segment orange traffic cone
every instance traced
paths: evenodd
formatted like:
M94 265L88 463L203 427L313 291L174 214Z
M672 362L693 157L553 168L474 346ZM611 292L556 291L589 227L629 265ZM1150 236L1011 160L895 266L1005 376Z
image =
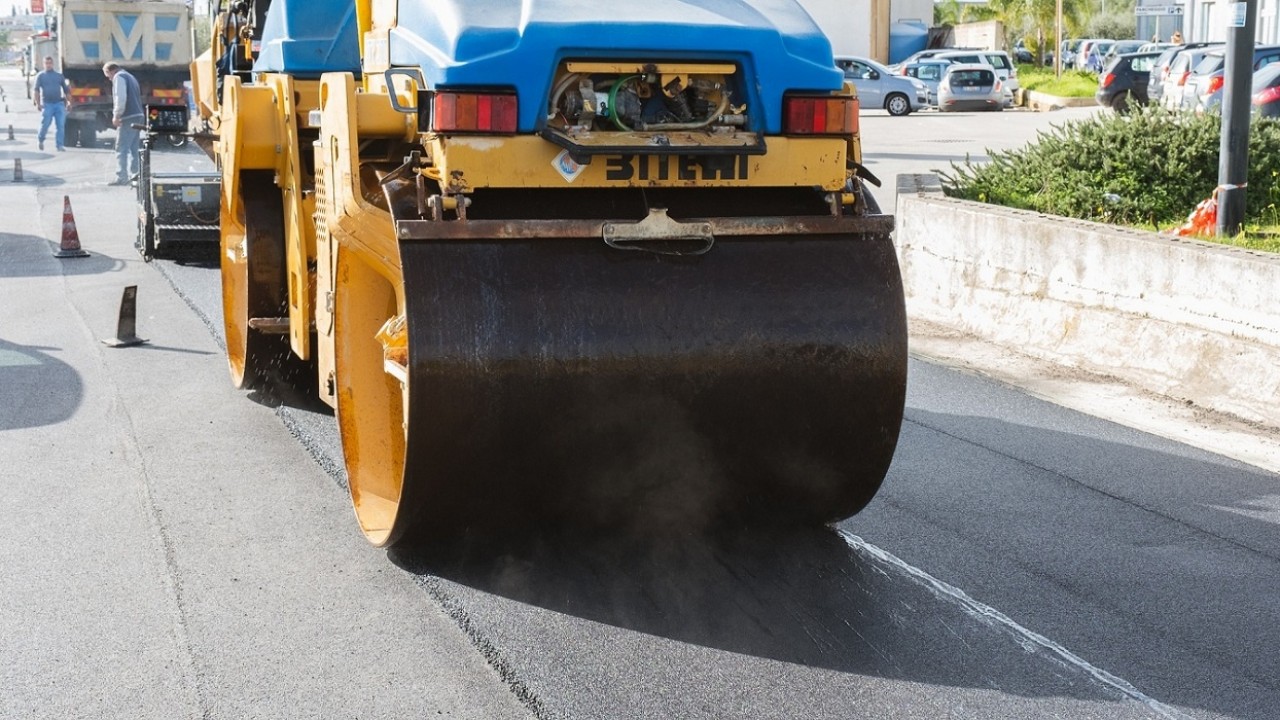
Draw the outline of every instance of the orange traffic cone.
M87 257L89 254L81 248L73 214L68 196L64 196L64 210L60 248L53 256L60 258L66 258Z

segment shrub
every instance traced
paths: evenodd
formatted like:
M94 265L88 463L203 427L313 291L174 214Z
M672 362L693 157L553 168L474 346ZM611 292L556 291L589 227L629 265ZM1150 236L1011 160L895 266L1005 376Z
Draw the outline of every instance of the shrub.
M951 163L952 174L942 173L943 189L952 196L1069 217L1121 224L1166 227L1183 222L1195 205L1211 195L1218 182L1221 117L1215 114L1196 116L1149 108L1123 116L1107 113L1055 127L1021 149L989 152L990 163ZM1260 222L1273 213L1279 178L1273 169L1280 167L1280 120L1254 117L1250 131L1246 222Z
M1025 90L1033 90L1060 97L1094 97L1098 88L1098 78L1096 74L1087 71L1075 70L1064 70L1060 78L1056 76L1052 67L1039 68L1033 65L1019 64L1018 68L1019 86Z

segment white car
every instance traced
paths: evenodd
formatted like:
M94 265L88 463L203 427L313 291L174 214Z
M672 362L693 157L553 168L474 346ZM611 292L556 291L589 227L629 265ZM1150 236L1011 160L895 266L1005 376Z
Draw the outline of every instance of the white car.
M892 73L888 68L869 59L849 56L836 57L836 66L843 71L845 78L856 87L861 108L884 108L890 115L903 116L929 106L929 89L917 79Z
M946 60L954 64L985 64L994 68L1001 84L1004 95L1004 106L1009 107L1013 106L1014 93L1020 86L1017 77L1017 70L1008 54L1002 51L976 50L978 51L958 51L936 55L933 59Z

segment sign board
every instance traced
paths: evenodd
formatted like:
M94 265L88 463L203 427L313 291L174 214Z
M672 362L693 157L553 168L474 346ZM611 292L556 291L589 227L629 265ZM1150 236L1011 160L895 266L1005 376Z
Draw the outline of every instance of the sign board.
M1235 2L1228 6L1229 8L1227 15L1227 27L1237 27L1242 28L1246 26L1247 6L1246 2Z
M42 15L45 11L45 5L44 0L30 0L31 13L37 15Z
M1135 6L1134 11L1136 16L1178 16L1182 15L1184 11L1184 7L1180 5L1170 5L1144 5Z

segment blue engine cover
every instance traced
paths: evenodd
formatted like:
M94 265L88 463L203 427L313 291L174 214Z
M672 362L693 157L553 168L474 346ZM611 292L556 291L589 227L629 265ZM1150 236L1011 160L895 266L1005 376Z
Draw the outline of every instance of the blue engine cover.
M286 72L297 77L314 78L325 72L351 72L358 75L361 69L356 22L355 3L350 0L322 0L313 2L273 2L268 8L262 31L262 45L253 69L258 72Z
M772 134L781 131L781 98L786 91L830 91L840 89L844 76L835 68L830 44L808 14L793 0L650 0L620 3L599 0L435 0L399 3L398 25L390 37L390 62L396 67L420 67L431 88L514 87L518 95L520 131L529 132L542 128L554 71L563 59L620 59L700 61L733 61L744 71L746 99L753 130Z

